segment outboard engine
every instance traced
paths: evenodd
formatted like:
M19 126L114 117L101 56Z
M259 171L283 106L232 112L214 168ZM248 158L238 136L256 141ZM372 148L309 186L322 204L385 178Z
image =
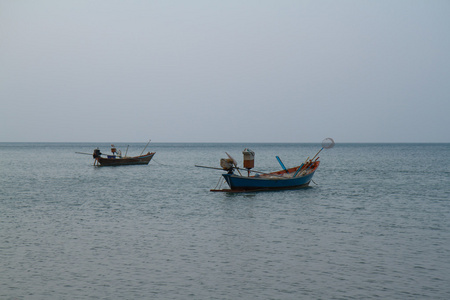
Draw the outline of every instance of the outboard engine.
M229 158L225 159L226 158L222 158L220 161L220 166L225 170L229 172L227 173L232 173L233 171L233 160Z

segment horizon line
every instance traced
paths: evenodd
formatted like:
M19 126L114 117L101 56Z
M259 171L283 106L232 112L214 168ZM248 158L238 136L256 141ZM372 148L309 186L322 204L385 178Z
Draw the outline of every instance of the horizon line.
M204 141L186 142L169 141L153 142L152 140L151 144L239 144L243 143L256 144L319 144L322 142L262 142L252 141L246 142L236 141L230 142L222 141L208 142ZM148 142L124 141L117 141L113 142L107 141L0 141L0 143L46 143L51 144L62 143L71 144L82 143L86 144L99 143L105 144L106 143L131 143L136 144L140 143L144 144ZM346 141L342 142L336 142L336 144L449 144L450 142L351 142Z

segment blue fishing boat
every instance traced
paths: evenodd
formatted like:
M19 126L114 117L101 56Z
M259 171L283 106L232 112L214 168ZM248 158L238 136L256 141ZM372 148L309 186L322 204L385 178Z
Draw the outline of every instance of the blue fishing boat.
M244 176L233 174L222 174L227 184L229 185L230 189L213 189L210 191L254 191L273 190L294 189L307 187L311 181L316 170L320 163L317 159L309 165L308 163L303 165L286 170L277 171L277 172L257 174L252 176Z
M249 149L243 150L244 160L244 168L238 167L237 162L227 153L228 158L220 161L221 168L209 167L196 165L196 167L223 170L228 173L222 175L224 181L228 184L229 188L221 189L219 186L220 180L216 188L210 190L216 192L249 192L294 189L306 188L310 183L320 163L318 155L323 149L331 149L334 145L334 140L330 138L326 138L322 143L322 147L312 159L307 158L301 165L287 169L281 160L277 155L276 157L283 170L268 173L253 170L255 153ZM247 176L243 175L240 171L247 172Z

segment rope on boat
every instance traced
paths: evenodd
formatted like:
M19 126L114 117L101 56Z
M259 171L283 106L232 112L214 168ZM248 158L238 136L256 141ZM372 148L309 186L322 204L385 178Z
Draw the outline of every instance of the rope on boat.
M215 189L214 187L215 190L220 189L223 183L222 179L224 178L222 177L220 177L218 183L217 182ZM220 183L220 187L219 185Z

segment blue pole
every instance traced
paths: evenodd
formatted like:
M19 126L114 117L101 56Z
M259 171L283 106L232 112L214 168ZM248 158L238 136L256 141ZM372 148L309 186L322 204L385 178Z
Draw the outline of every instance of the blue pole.
M285 169L286 173L289 173L285 166L282 162L280 158L277 156L276 157L276 158L283 169L284 171Z
M304 164L303 162L302 165L298 168L293 177L296 177L299 172L303 166Z

